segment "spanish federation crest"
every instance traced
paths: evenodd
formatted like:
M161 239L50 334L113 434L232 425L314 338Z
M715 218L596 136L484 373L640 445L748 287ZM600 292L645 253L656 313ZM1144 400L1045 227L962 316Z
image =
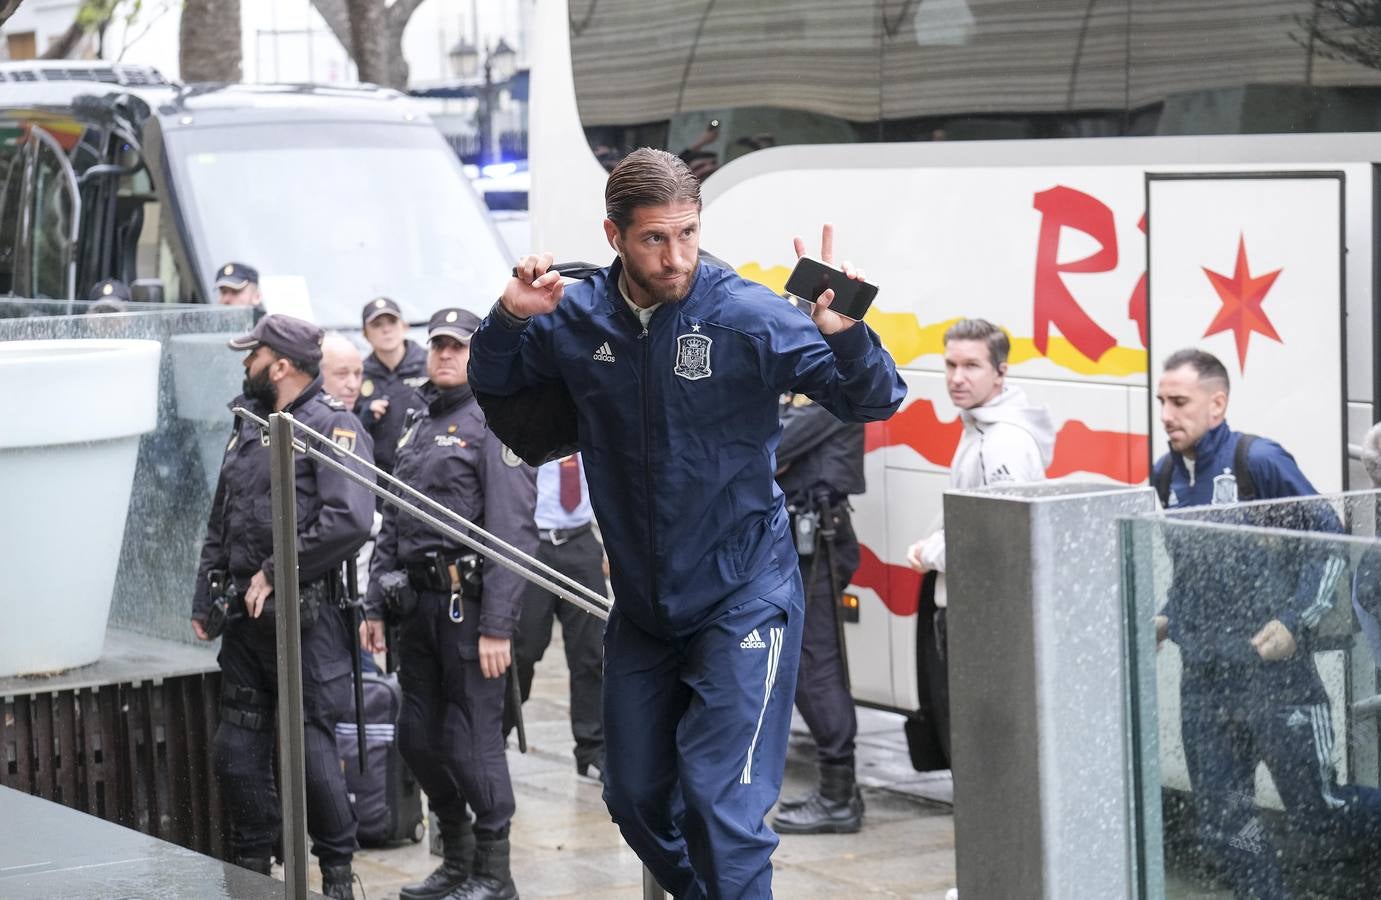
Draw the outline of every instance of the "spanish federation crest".
M1220 505L1233 504L1238 502L1237 482L1231 469L1225 469L1223 473L1214 477L1213 486L1212 505Z
M679 376L688 380L696 380L708 377L712 374L710 355L712 339L702 334L692 333L678 336L677 341L678 349L674 373Z

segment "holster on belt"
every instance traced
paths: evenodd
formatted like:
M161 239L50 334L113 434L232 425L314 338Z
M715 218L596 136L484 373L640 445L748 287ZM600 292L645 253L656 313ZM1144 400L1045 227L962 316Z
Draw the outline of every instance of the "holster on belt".
M299 585L299 626L304 631L316 623L323 609L330 608L338 604L344 593L339 571L332 571L314 581ZM275 614L274 602L277 594L272 594L266 601L261 615L271 616Z
M482 592L483 576L483 558L475 553L468 553L458 556L451 556L435 551L427 554L423 561L406 565L409 583L414 590L457 594L463 599L479 601Z

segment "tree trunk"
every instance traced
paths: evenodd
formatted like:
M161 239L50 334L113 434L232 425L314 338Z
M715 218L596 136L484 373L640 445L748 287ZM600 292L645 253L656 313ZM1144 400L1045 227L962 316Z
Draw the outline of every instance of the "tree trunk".
M405 58L402 45L403 35L410 18L424 0L394 0L387 12L387 21L390 58L390 77L389 85L401 91L406 91L409 79L409 67Z
M82 25L75 20L62 34L52 41L46 49L38 55L40 59L49 60L67 59L77 48L86 32Z
M0 25L3 25L13 14L17 9L22 0L0 0Z
M384 0L311 0L313 6L321 15L332 32L345 48L356 65L360 81L406 91L410 69L403 55L402 42L403 33L410 18L424 0L395 0L385 8Z
M242 50L240 0L184 0L180 24L179 61L182 81L240 82L242 76Z
M349 17L351 40L350 45L351 55L356 64L359 81L386 86L391 85L387 20L387 11L383 0L346 0Z

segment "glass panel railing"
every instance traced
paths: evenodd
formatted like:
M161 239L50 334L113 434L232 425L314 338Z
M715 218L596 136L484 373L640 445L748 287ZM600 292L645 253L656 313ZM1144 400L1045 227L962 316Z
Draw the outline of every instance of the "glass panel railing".
M1361 493L1198 509L1122 521L1123 587L1129 620L1133 762L1137 778L1138 869L1147 898L1376 896L1381 873L1375 849L1381 842L1381 756L1378 752L1377 660L1381 658L1381 543L1377 539L1378 493Z
M113 398L102 411L114 419L153 406L157 414L151 430L131 429L138 436L133 478L126 507L106 511L97 522L92 515L92 500L111 488L91 481L89 450L105 438L83 439L80 420L43 448L34 446L13 450L48 460L50 473L34 489L43 495L38 501L57 511L60 530L46 538L61 545L55 557L74 569L89 565L93 557L119 547L109 617L112 626L158 638L195 643L188 621L196 566L220 460L234 420L227 405L241 391L243 355L225 347L226 337L250 330L253 316L248 308L171 304L129 304L123 311L91 315L92 303L0 299L0 342L31 341L154 341L158 346L156 398L110 390L108 366L78 371L75 363L44 369L72 378L69 397L100 388ZM37 350L33 364L9 369L3 391L33 391L39 360L53 356ZM77 409L36 409L32 417L50 424L81 416ZM70 468L52 468L57 446L74 448ZM22 552L9 542L0 548L0 566L10 567ZM129 389L139 392L155 389L151 386ZM46 602L30 596L24 603Z

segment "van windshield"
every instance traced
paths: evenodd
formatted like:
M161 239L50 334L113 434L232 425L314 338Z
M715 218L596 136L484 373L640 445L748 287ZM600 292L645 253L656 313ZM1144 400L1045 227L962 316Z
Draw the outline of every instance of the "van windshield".
M458 304L482 315L500 294L512 264L480 200L469 185L451 149L431 126L372 123L306 123L176 129L166 133L177 201L184 215L195 263L205 285L214 284L216 267L233 260L257 267L268 309L299 312L304 294L314 320L323 326L359 328L361 307L372 297L396 298L407 322L424 322L436 308Z

